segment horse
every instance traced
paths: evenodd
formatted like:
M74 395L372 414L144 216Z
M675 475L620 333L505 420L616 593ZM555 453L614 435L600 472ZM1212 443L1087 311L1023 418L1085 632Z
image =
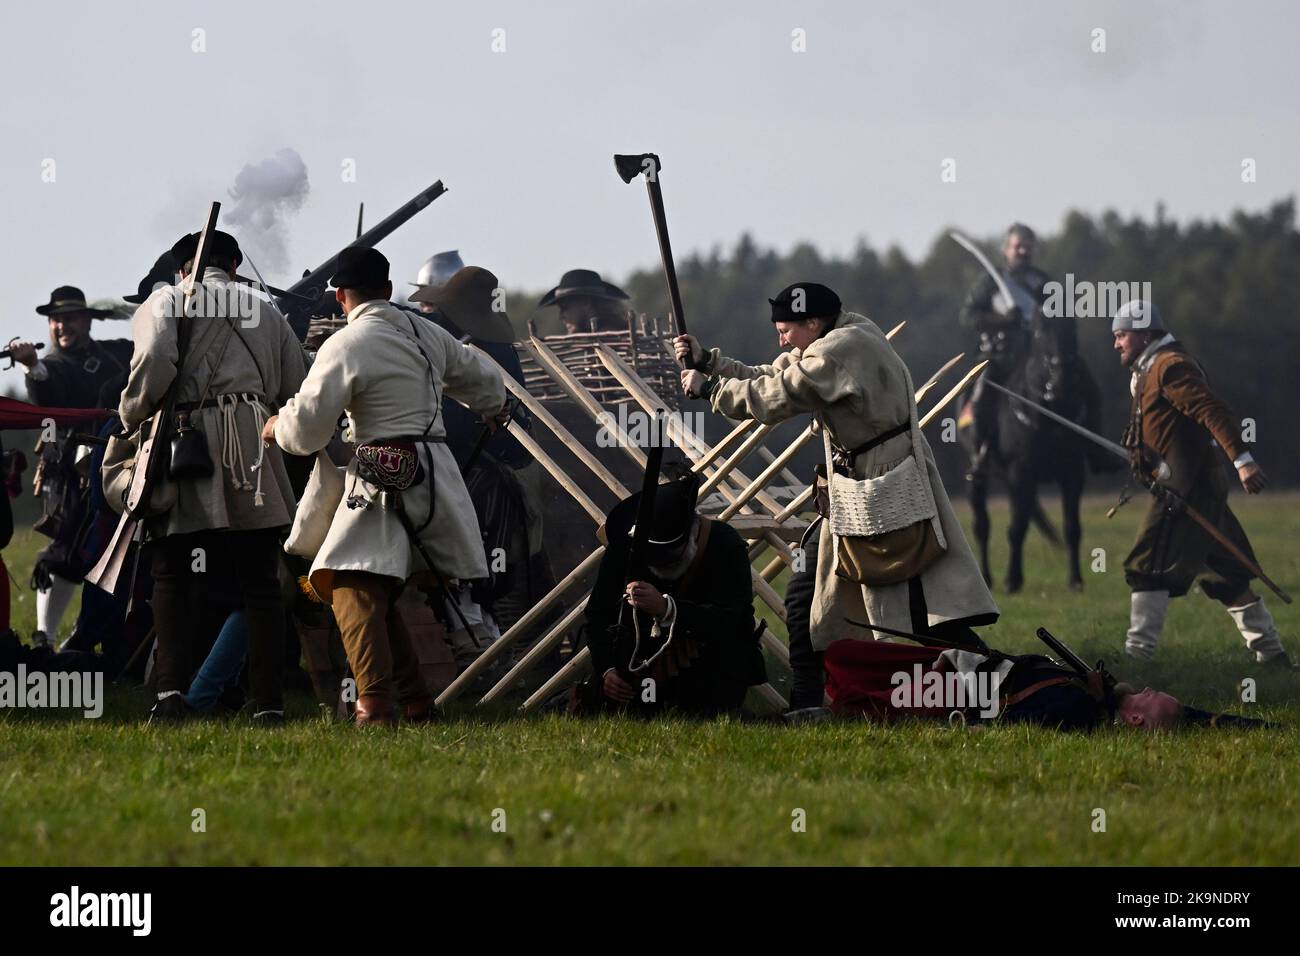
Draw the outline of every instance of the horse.
M1012 508L1008 536L1011 551L1006 580L1007 593L1018 593L1023 587L1023 545L1030 524L1035 523L1055 546L1061 542L1038 501L1038 486L1054 481L1061 490L1064 542L1068 560L1068 586L1075 591L1083 589L1080 562L1081 523L1080 506L1088 463L1085 439L986 385L982 397L977 382L974 400L984 414L994 413L996 425L987 454L987 468L973 470L968 477L969 497L974 513L974 528L985 583L994 584L988 557L990 522L987 504L991 472L999 473L1007 488ZM988 372L1000 385L1076 422L1086 415L1088 373L1079 357L1062 349L1059 334L1039 312L1026 327L1007 332L981 333L980 351L991 360ZM976 455L974 427L960 428L961 444L970 460Z

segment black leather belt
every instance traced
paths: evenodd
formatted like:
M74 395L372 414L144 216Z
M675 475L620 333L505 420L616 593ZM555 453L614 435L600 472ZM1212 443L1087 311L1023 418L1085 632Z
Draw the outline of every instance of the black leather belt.
M893 427L875 436L866 442L850 450L846 451L832 445L832 457L837 465L846 466L851 470L856 457L893 438L908 432L910 428L910 421Z

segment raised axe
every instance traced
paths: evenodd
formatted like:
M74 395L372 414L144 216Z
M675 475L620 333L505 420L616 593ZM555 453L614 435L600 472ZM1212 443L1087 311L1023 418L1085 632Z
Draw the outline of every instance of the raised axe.
M644 174L662 260L663 268L669 291L674 327L677 336L688 334L669 236L659 177L662 165L657 154L651 153L635 154L615 154L614 161L618 173L625 183L630 183L636 176ZM696 368L693 357L688 353L685 363L687 368Z

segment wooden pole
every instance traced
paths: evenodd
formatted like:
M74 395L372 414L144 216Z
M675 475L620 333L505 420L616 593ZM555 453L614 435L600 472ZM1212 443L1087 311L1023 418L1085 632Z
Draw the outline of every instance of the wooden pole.
M915 401L919 404L928 392L938 381L942 376L954 366L959 363L964 356L964 352L958 354L949 360L934 373L916 392L915 397Z
M504 677L485 694L479 702L479 706L490 704L506 692L516 679L531 669L533 665L558 644L584 611L589 600L589 596L579 602L558 622L545 635L541 637Z
M806 505L814 497L815 491L815 487L810 485L807 489L793 500L790 504L775 516L777 523L783 523L790 517Z
M600 422L603 415L608 414L545 344L535 337L528 342L521 343L550 374L570 398L596 422ZM626 433L620 428L618 432L619 445L643 470L646 463L646 454L628 440Z
M523 403L530 413L545 424L568 449L594 473L621 499L629 496L630 492L588 449L533 396L510 375L502 375L508 389ZM602 515L598 523L604 520Z
M789 460L794 457L813 436L812 426L810 424L788 447L784 452L741 492L739 500L728 507L720 516L721 520L726 520L733 516L743 504L756 495ZM783 509L776 507L773 512L778 513Z
M437 706L442 706L454 699L502 654L519 640L543 615L547 613L566 591L585 576L596 569L605 550L604 546L599 546L556 585L552 590L530 609L494 643L490 645L436 699Z
M576 653L521 705L520 711L524 713L530 712L564 686L581 679L581 672L590 666L590 648L585 646Z
M605 519L605 512L590 499L587 495L524 428L513 428L510 433L530 454L540 462L555 479L588 513L599 526Z
M920 427L924 427L937 415L971 383L982 374L988 364L987 359L973 367L926 415L921 418L919 423Z

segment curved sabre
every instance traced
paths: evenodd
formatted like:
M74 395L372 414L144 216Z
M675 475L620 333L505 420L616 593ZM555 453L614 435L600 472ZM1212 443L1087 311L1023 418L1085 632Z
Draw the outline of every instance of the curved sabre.
M948 234L952 239L973 255L996 284L1006 303L1013 304L1017 302L1000 273L996 270L980 248L970 239L958 231L953 230Z

